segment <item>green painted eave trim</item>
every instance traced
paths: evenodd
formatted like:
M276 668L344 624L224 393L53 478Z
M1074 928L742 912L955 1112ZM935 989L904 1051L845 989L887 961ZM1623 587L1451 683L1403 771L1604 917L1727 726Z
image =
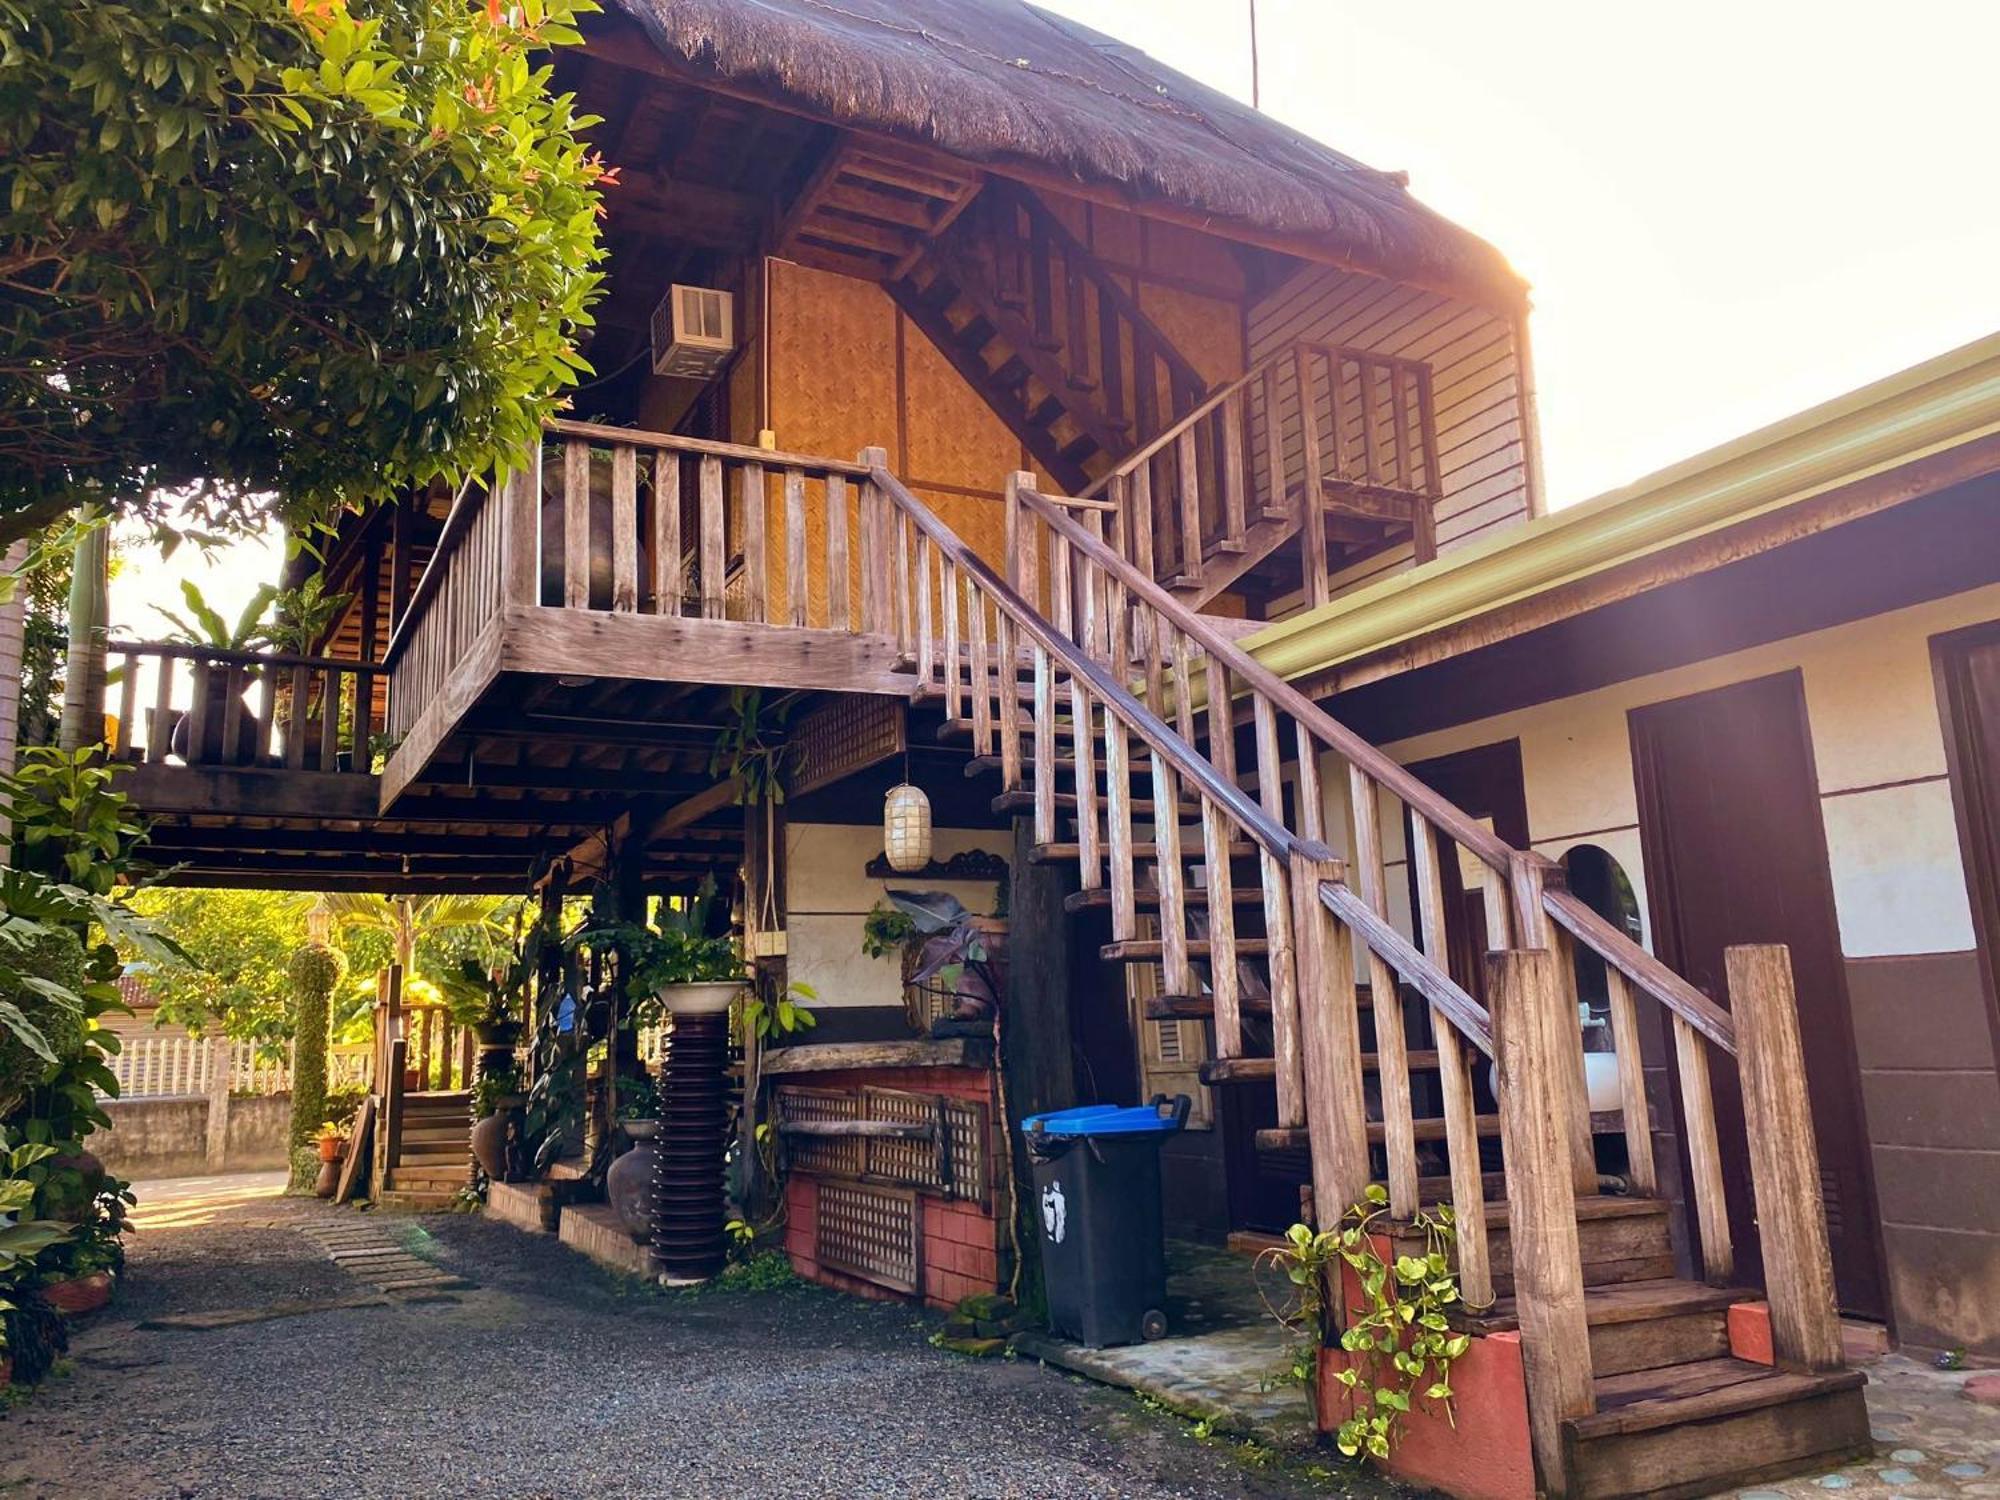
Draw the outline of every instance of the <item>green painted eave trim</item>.
M1312 674L1719 529L2000 431L2000 334L1995 334L1654 473L1622 488L1514 527L1249 635L1240 643L1269 668L1290 679Z

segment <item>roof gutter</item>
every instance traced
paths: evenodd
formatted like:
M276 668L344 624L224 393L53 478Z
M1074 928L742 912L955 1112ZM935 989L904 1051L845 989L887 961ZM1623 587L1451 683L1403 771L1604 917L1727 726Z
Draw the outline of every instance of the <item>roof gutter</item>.
M1832 489L2000 431L2000 333L1975 342L1666 468L1617 490L1532 520L1247 636L1240 643L1270 669L1289 679L1313 674L1678 543L1793 505Z

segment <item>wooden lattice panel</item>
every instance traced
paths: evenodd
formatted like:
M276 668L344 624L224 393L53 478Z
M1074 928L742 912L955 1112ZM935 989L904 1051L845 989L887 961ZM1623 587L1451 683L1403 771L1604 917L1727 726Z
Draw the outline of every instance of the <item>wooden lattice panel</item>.
M941 1125L945 1141L899 1138L786 1136L789 1168L810 1175L889 1185L945 1197L983 1203L989 1199L992 1178L989 1112L985 1103L950 1096L873 1088L850 1091L786 1086L776 1091L778 1122L868 1120Z
M922 1255L921 1206L916 1192L854 1183L823 1181L818 1185L814 1258L820 1266L907 1293L917 1293L921 1290Z
M835 700L801 717L790 736L796 749L791 794L800 796L904 753L906 714L902 702L890 697L857 695Z
M792 1169L814 1175L859 1178L865 1173L865 1140L849 1137L790 1136L786 1138L787 1158ZM776 1097L779 1124L807 1121L850 1120L861 1118L861 1099L851 1091L790 1087L778 1089Z
M867 1156L867 1176L954 1198L983 1201L988 1195L987 1111L981 1103L951 1097L870 1088L863 1091L863 1117L904 1122L932 1122L939 1125L944 1135L942 1150L936 1140L873 1139Z

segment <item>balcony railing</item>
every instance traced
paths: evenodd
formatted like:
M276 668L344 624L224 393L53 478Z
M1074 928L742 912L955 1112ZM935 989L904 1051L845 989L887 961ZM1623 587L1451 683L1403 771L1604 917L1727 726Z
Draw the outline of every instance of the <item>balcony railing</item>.
M108 739L114 760L192 766L260 767L367 773L371 767L371 744L382 723L376 683L383 671L380 666L315 657L231 650L186 644L118 641L107 644L107 666L116 702Z
M886 581L865 564L875 550L864 518L867 465L593 424L555 420L531 467L462 492L383 660L394 675L388 730L405 736L504 607L529 607L856 632L887 615Z

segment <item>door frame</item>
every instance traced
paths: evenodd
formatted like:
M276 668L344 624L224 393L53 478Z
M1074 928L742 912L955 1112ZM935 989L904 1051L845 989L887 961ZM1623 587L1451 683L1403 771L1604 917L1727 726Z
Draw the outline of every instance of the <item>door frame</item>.
M1975 948L1995 1051L1996 1067L2000 1067L2000 841L2000 784L1989 785L1983 770L1967 758L1976 730L1963 669L1973 649L2000 645L2000 619L1933 635L1928 642L1940 717L1949 785L1974 934Z
M1784 684L1796 717L1804 774L1813 805L1807 854L1823 872L1823 917L1835 944L1830 1012L1842 1035L1838 1040L1844 1076L1838 1080L1859 1115L1858 1181L1861 1201L1850 1212L1865 1222L1876 1266L1882 1316L1893 1331L1894 1310L1889 1261L1880 1219L1871 1137L1868 1130L1849 991L1821 799L1815 750L1801 667L1735 679L1631 707L1627 717L1646 891L1647 925L1655 955L1679 972L1685 968L1685 955L1679 952L1674 860L1663 845L1664 788L1643 727L1646 712L1754 684ZM1681 1181L1690 1181L1684 1112L1679 1087L1668 1088ZM1685 1214L1690 1253L1699 1257L1699 1226L1692 1211ZM1665 1066L1673 1073L1672 1034L1663 1025L1659 1032ZM1764 1284L1762 1264L1754 1268L1756 1284ZM1733 1074L1737 1060L1728 1057L1725 1062ZM1747 1270L1738 1260L1737 1275L1740 1280ZM1727 1009L1727 996L1713 997Z

